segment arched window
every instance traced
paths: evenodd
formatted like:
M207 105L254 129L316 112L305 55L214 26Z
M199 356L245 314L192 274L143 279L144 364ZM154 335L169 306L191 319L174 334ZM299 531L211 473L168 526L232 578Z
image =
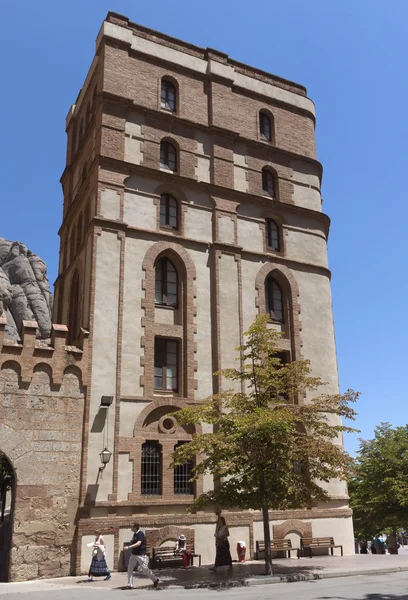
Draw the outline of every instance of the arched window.
M268 248L278 252L280 251L280 242L279 229L277 223L272 219L266 219L266 244Z
M266 168L262 168L262 187L263 193L275 198L275 181L274 176L270 170Z
M274 322L284 323L283 302L282 290L279 285L275 279L271 276L269 276L266 281L265 287L266 301L266 309Z
M93 91L92 102L93 107L95 107L95 105L97 98L98 90L97 92L97 87L96 85Z
M272 140L272 136L271 121L269 116L263 111L262 110L259 114L259 116L260 138L264 140L270 141Z
M177 272L172 262L166 258L162 258L157 262L155 270L155 303L176 307L178 302L178 281Z
M78 220L77 231L76 250L78 251L82 243L83 222L83 217L82 213L81 213Z
M161 84L161 107L169 110L174 112L176 111L177 93L176 86L170 81L166 79L162 79Z
M160 226L163 227L175 229L177 230L179 228L178 221L178 204L175 198L168 194L162 194L160 200Z
M84 120L82 117L80 124L80 130L79 139L79 143L81 143L84 135Z
M192 461L187 461L187 462L174 468L174 494L184 494L193 495L193 484L190 480L193 474L192 471L194 466ZM174 447L174 451L176 451L178 447L182 446L185 442L178 442Z
M153 441L149 441L142 444L141 467L141 495L161 495L162 471L162 449L160 443Z
M79 312L80 292L80 283L78 271L75 271L72 280L70 288L69 305L68 338L70 343L74 342L78 338L79 330L79 318L80 310Z
M86 124L87 126L90 122L92 118L91 106L91 102L89 102L87 106L86 113Z
M177 151L174 145L167 141L162 141L160 145L160 166L168 169L174 172L178 171L177 170Z

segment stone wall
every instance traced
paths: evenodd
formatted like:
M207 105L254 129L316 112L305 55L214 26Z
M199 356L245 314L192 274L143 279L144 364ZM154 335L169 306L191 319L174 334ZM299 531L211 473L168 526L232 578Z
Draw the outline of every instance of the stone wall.
M84 402L84 389L82 385L82 371L85 361L84 350L63 345L68 328L64 326L53 326L52 346L36 341L36 323L23 322L22 338L24 342L20 344L3 339L6 321L3 316L0 320L0 451L6 455L14 468L17 483L12 505L12 538L11 543L9 581L18 581L42 577L70 575L71 569L71 551L73 547L79 492Z

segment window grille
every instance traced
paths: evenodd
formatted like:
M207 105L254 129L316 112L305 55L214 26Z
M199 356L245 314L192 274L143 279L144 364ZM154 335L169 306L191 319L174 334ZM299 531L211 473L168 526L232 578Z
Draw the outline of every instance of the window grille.
M174 145L167 141L162 141L160 147L160 166L168 169L174 172L177 170L177 153L176 149Z
M155 345L154 368L154 388L157 389L178 391L178 341L161 338L155 338Z
M271 141L271 122L269 117L266 113L262 112L260 112L260 138L266 140Z
M172 111L176 111L176 89L175 85L171 82L167 80L163 79L161 85L161 107Z
M156 304L161 304L176 307L178 298L178 281L177 272L172 262L166 258L162 258L157 263L155 269L155 300Z
M267 219L267 247L272 249L278 252L280 251L279 228L275 221L271 219Z
M142 446L141 469L141 495L161 495L162 455L161 445L156 442L145 442Z
M169 227L173 229L178 229L178 207L176 199L172 196L168 194L162 194L160 202L160 225L165 227Z
M269 313L273 321L283 323L284 319L283 308L282 292L280 287L273 277L268 277L266 284L266 306Z
M187 462L179 466L174 469L174 494L184 494L193 495L193 484L190 480L192 476L193 462L188 460ZM186 442L180 442L174 446L174 450L183 445Z

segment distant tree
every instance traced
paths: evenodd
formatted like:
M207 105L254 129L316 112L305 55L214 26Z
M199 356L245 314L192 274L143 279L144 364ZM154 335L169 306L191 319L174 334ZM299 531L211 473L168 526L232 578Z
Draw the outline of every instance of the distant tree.
M212 424L213 433L195 434L191 442L178 447L174 455L174 467L196 459L193 481L207 473L215 475L216 484L213 489L197 497L191 508L201 508L207 505L244 509L263 509L266 574L272 573L268 509L284 509L310 507L330 496L320 485L331 480L347 478L352 461L338 442L341 432L354 430L341 424L341 418L355 419L355 412L348 404L355 401L358 394L350 390L342 395L322 395L304 403L305 392L314 392L324 385L320 378L311 376L310 361L299 361L283 364L280 357L280 334L270 327L268 316L259 316L246 334L246 343L238 349L239 367L220 371L223 377L236 383L235 390L224 390L198 404L191 405L175 413L178 423L185 425Z
M382 423L375 428L374 439L366 441L360 439L360 448L355 461L354 472L349 481L350 504L353 509L353 516L355 532L359 537L370 538L381 532L391 531L395 541L397 529L408 526L408 425L394 428L388 423ZM391 549L397 552L396 541Z
M10 463L6 456L0 452L0 489L1 513L1 522L5 521L4 520L4 515L7 493L7 492L11 490L14 482L14 474Z

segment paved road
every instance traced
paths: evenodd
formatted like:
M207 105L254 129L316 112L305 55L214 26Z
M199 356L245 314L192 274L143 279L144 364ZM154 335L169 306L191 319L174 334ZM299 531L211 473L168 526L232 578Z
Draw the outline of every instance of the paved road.
M252 586L220 590L197 589L193 590L176 589L154 590L139 590L105 589L87 588L86 584L79 584L61 589L43 585L39 582L19 584L9 584L6 588L2 585L0 591L0 599L4 596L5 600L113 600L120 599L127 600L134 598L145 600L152 598L151 594L159 594L163 600L191 600L193 595L195 600L283 600L318 600L408 600L408 571L386 575L355 576L353 577L328 579L317 581Z

